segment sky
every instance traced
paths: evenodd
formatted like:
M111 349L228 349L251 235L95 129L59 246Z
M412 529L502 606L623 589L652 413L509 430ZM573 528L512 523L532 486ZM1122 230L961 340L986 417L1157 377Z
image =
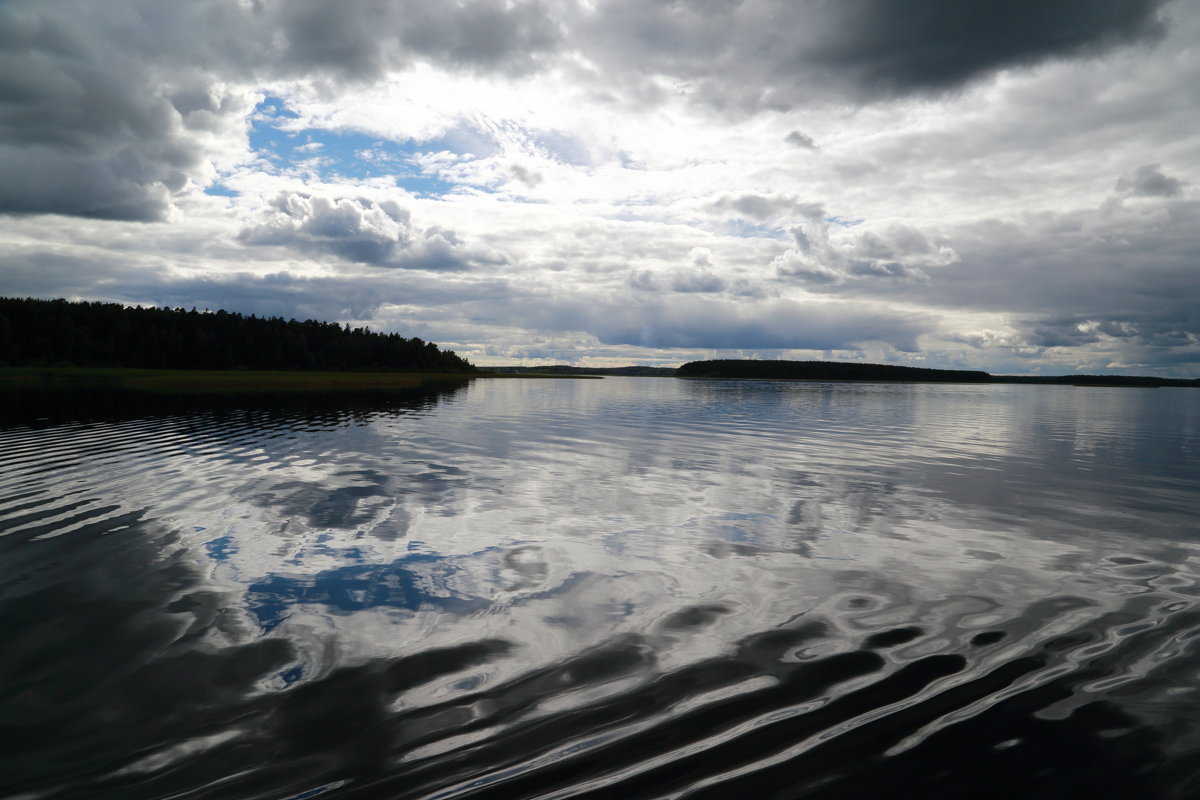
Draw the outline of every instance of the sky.
M1022 374L1117 373L1200 378L1200 0L618 0L105 0L0 0L0 295L105 301L330 320L431 340L479 364L673 365L704 358L832 359Z

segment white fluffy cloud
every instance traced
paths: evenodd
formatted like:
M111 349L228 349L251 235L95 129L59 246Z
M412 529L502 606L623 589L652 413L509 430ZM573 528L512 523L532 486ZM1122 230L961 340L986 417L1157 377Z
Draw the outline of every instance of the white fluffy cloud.
M301 192L282 192L269 203L265 220L245 228L237 235L240 241L252 246L272 246L290 249L311 257L331 256L347 262L372 266L441 271L470 269L473 263L504 263L507 259L500 253L483 248L466 246L453 231L434 226L422 229L413 227L410 213L392 200L376 201L366 198L330 197Z

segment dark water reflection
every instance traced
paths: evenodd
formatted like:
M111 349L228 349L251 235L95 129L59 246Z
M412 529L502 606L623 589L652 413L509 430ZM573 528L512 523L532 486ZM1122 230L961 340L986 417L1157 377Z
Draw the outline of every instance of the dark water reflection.
M224 399L216 406L134 406L129 397L6 401L0 449L0 798L572 797L1200 797L1200 619L1196 520L1200 505L1200 393L1173 389L679 382L663 378L596 381L477 381L468 388L386 398Z

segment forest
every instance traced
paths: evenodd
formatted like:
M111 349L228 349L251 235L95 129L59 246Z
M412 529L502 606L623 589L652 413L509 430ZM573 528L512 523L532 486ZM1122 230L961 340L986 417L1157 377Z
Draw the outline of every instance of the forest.
M376 333L364 328L312 320L300 321L219 311L129 307L114 303L0 297L0 366L162 368L188 370L239 370L370 371L441 373L471 373L476 368L452 351L443 351L432 343L395 334Z
M855 381L969 382L991 382L993 377L984 371L948 370L847 362L764 360L737 360L731 359L688 362L679 367L676 373L677 377L708 378L773 379Z

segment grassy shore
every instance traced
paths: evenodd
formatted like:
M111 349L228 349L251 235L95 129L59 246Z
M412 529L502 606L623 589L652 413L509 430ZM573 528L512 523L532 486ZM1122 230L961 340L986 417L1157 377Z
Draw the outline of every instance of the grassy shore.
M105 388L179 394L193 394L358 391L382 391L408 389L440 384L465 382L476 376L472 374L442 373L305 372L299 371L193 370L52 367L48 368L10 367L0 369L0 388Z
M474 373L309 372L305 371L205 370L183 370L81 367L0 367L0 389L39 388L117 389L178 394L192 394L369 391L373 392L416 388L466 382L478 378L554 378L597 377L535 374L505 374L482 371Z

